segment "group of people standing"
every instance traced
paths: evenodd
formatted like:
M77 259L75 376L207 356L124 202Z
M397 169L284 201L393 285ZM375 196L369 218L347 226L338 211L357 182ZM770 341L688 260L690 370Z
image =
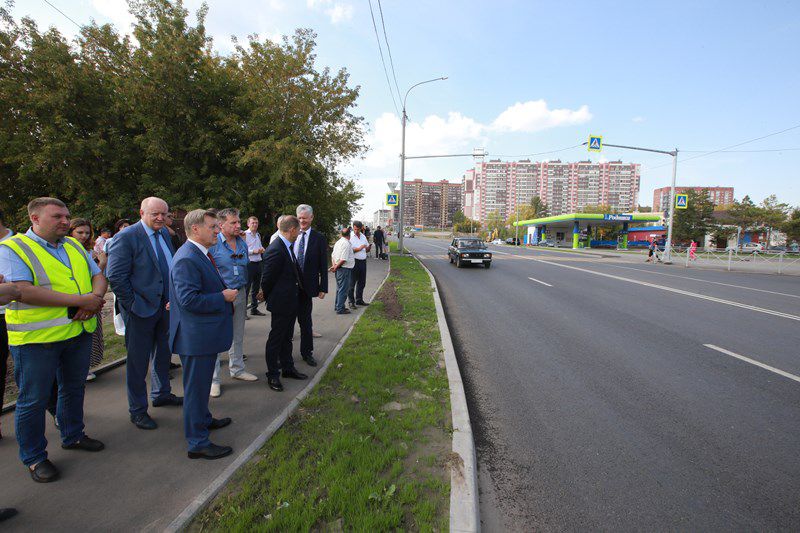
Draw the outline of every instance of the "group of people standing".
M247 382L259 381L257 375L247 371L243 350L244 322L252 316L265 315L257 308L263 300L272 318L266 345L267 383L271 390L283 391L281 378L305 380L308 376L296 368L291 353L295 322L300 326L300 353L305 364L316 367L312 318L313 298L324 299L328 291L328 270L337 274L336 312L346 314L345 298L349 298L351 309L369 304L362 299L366 280L366 256L370 249L360 221L345 229L334 249L332 265L328 266L328 245L324 234L312 228L313 208L304 204L297 207L296 215L283 215L268 246L263 247L256 217L247 219L248 231L242 232L239 210L231 208L219 210L197 209L186 214L183 223L187 238L183 245L169 226L172 222L166 201L153 197L142 200L139 222L105 232L90 246L91 226L85 220L71 218L67 206L56 198L37 198L27 205L31 228L22 236L0 226L0 304L6 305L2 332L9 337L2 347L10 349L19 393L14 417L20 458L36 482L50 482L59 478L59 471L48 459L45 435L45 410L53 403L63 449L100 452L105 444L86 435L83 418L84 388L97 338L103 343L99 316L109 284L124 324L126 352L126 386L130 420L135 427L148 431L159 428L148 407L182 407L189 458L217 459L231 454L232 448L212 443L209 432L229 425L232 419L212 417L208 398L221 395L219 357L228 351L230 377ZM172 354L178 354L182 363L184 398L173 394L169 374ZM150 374L150 395L145 381Z

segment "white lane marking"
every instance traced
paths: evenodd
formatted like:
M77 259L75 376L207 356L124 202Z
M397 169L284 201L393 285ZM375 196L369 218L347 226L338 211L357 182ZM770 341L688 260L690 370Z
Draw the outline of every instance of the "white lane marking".
M607 264L614 268L619 268L660 275L703 282L718 285L749 290L795 298L800 298L800 295L791 294L743 286L718 282L685 276L661 272L639 268L622 266L610 263Z
M752 359L735 353L712 344L704 344L704 346L719 352L741 360L793 380L800 383L800 377L796 375L787 372Z
M531 277L527 278L532 281L536 282L549 287L552 287L552 285L537 279Z
M537 259L531 259L534 261L564 268L571 269L596 275L639 285L646 286L691 297L697 298L758 312L789 319L791 320L800 321L800 316L790 314L723 299L699 294L688 291L638 280L630 279L606 273L599 272L574 266Z

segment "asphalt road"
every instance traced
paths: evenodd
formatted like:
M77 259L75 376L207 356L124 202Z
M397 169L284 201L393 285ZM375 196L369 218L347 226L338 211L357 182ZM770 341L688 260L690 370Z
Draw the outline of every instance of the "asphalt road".
M420 256L438 281L463 374L477 443L482 523L486 531L575 530L799 530L800 522L800 277L687 270L672 266L642 264L640 259L586 256L563 252L495 247L493 268L454 268L445 256L447 241L419 238L406 240L406 246Z

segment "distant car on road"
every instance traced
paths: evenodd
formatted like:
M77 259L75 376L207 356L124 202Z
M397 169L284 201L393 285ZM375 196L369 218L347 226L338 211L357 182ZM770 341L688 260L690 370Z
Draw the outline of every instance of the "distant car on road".
M414 238L414 233L412 232L405 232L404 235L405 238Z
M499 239L495 239L490 243L496 245L500 245L505 244L505 240L504 242L503 240L498 238Z
M545 239L540 241L539 241L537 245L540 246L551 247L555 247L556 245L554 240L550 239Z
M748 253L752 253L764 251L764 247L762 243L749 242L743 244L740 246L729 246L726 248L726 252L731 250L735 252Z
M486 268L490 268L492 259L492 255L486 245L481 239L475 238L454 238L448 249L448 256L451 264L455 263L458 268L462 267L469 264L481 264Z
M510 237L505 240L505 242L506 244L511 245L518 245L520 244L520 240L516 238L512 237Z

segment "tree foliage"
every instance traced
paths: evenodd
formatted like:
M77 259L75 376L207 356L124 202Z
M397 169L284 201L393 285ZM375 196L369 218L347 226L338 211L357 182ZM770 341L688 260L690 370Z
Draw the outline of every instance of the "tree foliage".
M301 202L315 206L316 223L325 228L347 222L361 194L353 182L336 171L338 165L364 153L363 118L352 114L360 89L349 85L348 71L315 67L315 33L301 28L278 44L252 36L227 57L216 53L204 25L207 7L198 10L194 25L180 0L137 0L130 3L136 22L132 38L120 35L112 25L85 25L74 42L69 42L55 29L41 31L29 17L16 21L0 7L0 126L0 186L4 191L0 203L12 223L24 226L24 206L31 197L55 195L68 203L74 215L85 216L101 224L136 214L140 199L154 194L181 208L234 206L246 213L269 219L292 210Z
M674 213L673 230L673 241L679 243L694 240L702 245L706 235L714 232L717 227L714 217L714 203L709 199L708 190L695 191L687 190L687 209L676 209Z

